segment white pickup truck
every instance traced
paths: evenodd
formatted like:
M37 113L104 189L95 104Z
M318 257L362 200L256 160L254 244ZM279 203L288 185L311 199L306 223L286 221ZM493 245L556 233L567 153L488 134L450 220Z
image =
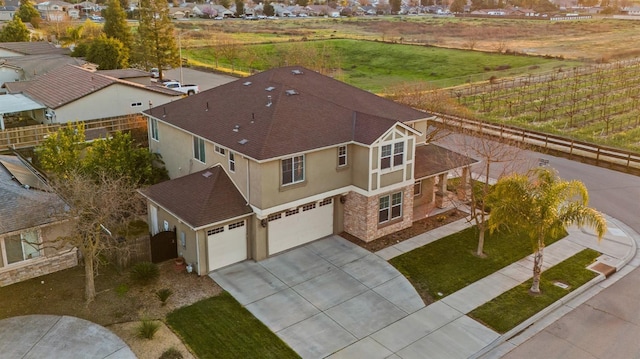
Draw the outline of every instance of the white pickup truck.
M168 88L181 92L190 96L198 93L199 89L198 85L194 85L192 84L188 85L184 85L177 81L168 81L161 84L165 87Z

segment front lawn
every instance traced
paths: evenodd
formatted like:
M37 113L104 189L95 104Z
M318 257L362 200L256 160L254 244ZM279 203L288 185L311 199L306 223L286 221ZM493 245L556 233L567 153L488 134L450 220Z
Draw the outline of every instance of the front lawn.
M410 280L427 305L463 288L480 279L495 272L500 269L525 257L532 254L532 245L529 239L524 234L494 232L493 234L486 233L484 251L486 258L481 258L475 255L478 241L478 230L474 226L436 241L390 260L390 263ZM546 244L549 245L565 236L547 239Z
M591 249L586 249L542 273L540 286L542 293L538 295L529 295L532 279L508 291L470 312L468 315L500 333L504 333L512 329L525 320L596 277L598 274L585 268L590 264L601 254ZM560 282L569 286L567 290L554 285L554 282Z
M229 294L225 292L220 295L200 301L192 305L175 310L167 316L167 323L181 338L185 344L191 348L198 358L300 358L297 354L248 311L244 308Z

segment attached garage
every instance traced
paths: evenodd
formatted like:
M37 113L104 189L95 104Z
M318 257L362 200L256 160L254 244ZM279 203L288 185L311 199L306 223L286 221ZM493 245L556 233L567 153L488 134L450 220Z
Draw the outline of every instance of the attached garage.
M332 234L333 234L333 199L329 198L322 201L310 203L291 210L276 214L268 216L268 238L269 256Z
M207 231L208 265L210 271L232 264L242 261L247 259L247 250L246 219L226 225L214 228Z

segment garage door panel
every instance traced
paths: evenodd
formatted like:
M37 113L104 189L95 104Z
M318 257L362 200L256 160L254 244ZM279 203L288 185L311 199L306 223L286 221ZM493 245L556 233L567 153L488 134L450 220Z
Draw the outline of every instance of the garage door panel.
M295 210L282 213L280 219L270 221L268 225L269 249L269 255L275 254L329 235L333 233L333 201L322 201L324 202L311 204L300 207Z
M247 251L246 228L244 220L235 224L219 227L208 232L208 250L209 270L214 270L247 259Z

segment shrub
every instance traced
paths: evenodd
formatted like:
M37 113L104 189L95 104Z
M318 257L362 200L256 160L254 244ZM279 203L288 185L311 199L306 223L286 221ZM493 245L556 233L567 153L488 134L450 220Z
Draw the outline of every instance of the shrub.
M131 271L131 278L136 282L143 284L147 284L158 278L159 274L159 269L157 265L153 263L149 262L142 262L135 264Z
M121 297L125 295L128 291L129 289L128 285L123 283L123 284L118 285L115 289L115 290L119 297Z
M159 359L181 359L183 358L183 354L177 349L173 347L171 347L163 352Z
M160 305L165 306L168 299L172 294L173 293L171 289L165 288L161 289L156 292L156 297L160 300L162 304Z
M160 324L157 322L145 318L141 322L136 329L136 333L138 338L145 339L153 339L155 333L159 330Z

